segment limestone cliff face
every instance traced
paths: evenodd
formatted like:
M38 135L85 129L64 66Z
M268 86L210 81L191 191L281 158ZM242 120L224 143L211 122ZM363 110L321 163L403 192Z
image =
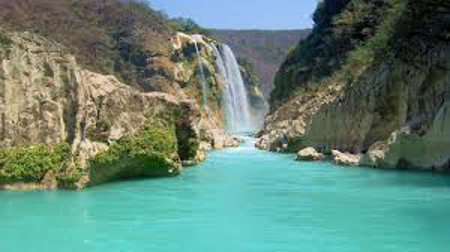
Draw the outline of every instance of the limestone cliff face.
M203 35L197 34L191 35L178 32L172 37L170 43L170 53L166 55L158 55L149 60L149 67L155 72L150 82L151 90L168 93L182 99L190 98L194 100L198 106L200 114L200 119L198 124L201 139L216 148L220 148L234 146L237 144L236 139L228 135L224 130L224 117L222 109L222 90L224 90L223 84L220 80L220 74L217 72L215 55L212 46L217 42ZM206 95L202 87L202 81L206 86ZM206 96L206 104L204 104L205 98Z
M259 144L263 148L296 151L305 147L312 146L327 153L333 149L353 153L366 153L360 164L381 167L428 169L449 169L450 151L450 139L447 134L450 126L447 116L448 104L450 97L450 73L449 20L450 6L442 1L429 0L425 1L410 1L401 2L397 18L384 17L397 25L388 27L394 31L378 48L373 48L375 41L380 43L380 37L386 35L385 24L380 26L372 39L359 51L354 52L355 57L351 57L331 76L317 84L318 88L311 90L303 90L301 94L275 109L266 119L266 126ZM369 60L359 61L355 58L365 52L371 52L366 56Z
M192 163L204 159L204 150L209 149L208 145L227 146L235 144L234 139L228 136L221 130L220 117L207 117L204 109L199 106L195 98L198 93L194 84L195 64L188 65L168 63L163 70L175 75L174 84L159 92L141 92L119 81L113 76L106 76L89 71L79 66L73 56L67 53L63 47L51 41L29 33L0 32L0 117L0 145L5 148L41 144L52 146L62 143L68 143L71 147L70 158L53 177L61 175L69 177L74 174L80 174L71 186L83 187L94 183L89 175L90 163L98 154L106 152L124 137L137 136L144 134L147 128L157 124L173 130L168 132L167 138L176 137L177 152L164 156L168 164L163 172L159 171L157 175L170 175L177 174L181 167L180 162ZM185 87L176 86L181 80L186 81ZM174 51L186 49L182 46ZM172 73L167 69L174 66Z

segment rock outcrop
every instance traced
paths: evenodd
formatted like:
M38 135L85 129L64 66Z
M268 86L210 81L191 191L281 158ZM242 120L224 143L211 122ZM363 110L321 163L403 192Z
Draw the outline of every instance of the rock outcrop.
M450 157L450 138L448 137L450 126L447 115L450 98L450 72L449 21L450 7L445 1L433 0L422 1L398 1L394 4L387 1L377 1L384 6L378 14L384 21L380 24L364 24L372 31L365 41L364 45L351 50L344 61L340 55L340 64L331 68L329 76L314 74L321 69L307 72L304 77L307 82L299 84L297 95L285 102L278 101L273 103L272 111L266 119L265 128L261 135L260 146L271 150L279 148L288 143L287 151L294 151L311 146L329 153L332 149L357 155L365 154L359 164L378 167L435 170L448 170ZM348 6L341 6L330 29L338 30L342 29L346 17L358 9L351 7L361 3L349 0ZM287 61L284 67L293 71L298 70L298 80L302 79L301 63L291 64ZM283 79L290 72L279 72L279 79ZM331 46L339 46L342 41L335 41ZM325 5L329 4L333 1L325 1ZM364 16L369 13L357 13Z
M172 89L159 92L141 92L121 82L116 77L94 73L79 66L73 56L67 52L63 46L33 34L0 31L0 145L6 150L1 153L0 183L4 189L50 189L60 186L80 189L87 186L119 179L140 176L167 176L179 174L182 164L195 164L205 159L206 146L225 147L237 145L235 139L224 132L221 123L220 111L217 107L205 109L198 105L198 89L195 85L197 59L187 48L193 45L193 39L186 35L177 35L186 38L188 42L182 42L173 51L180 57L193 57L190 64L176 61L164 66L164 70L178 76ZM18 148L28 155L27 148L43 143L32 155L41 169L24 181L21 171L15 171L17 167L13 160L8 160ZM48 168L42 160L46 160L45 152L51 154L59 150L56 146L64 143L68 143L67 160L58 157L66 157L66 152L57 152L54 168ZM186 82L184 88L175 86L181 80ZM212 80L215 73L211 70ZM221 91L216 87L215 92Z
M252 122L257 122L256 128L261 128L263 125L265 115L268 111L268 103L262 91L262 86L261 81L252 62L245 58L239 58L238 62L240 66L240 70L246 89L249 99L250 106L252 118Z
M173 67L167 74L174 82L177 90L172 94L182 99L187 97L194 98L197 104L201 104L198 109L200 112L200 120L197 125L201 136L201 140L210 144L215 148L232 147L236 146L233 136L229 135L224 129L225 128L224 121L225 121L222 109L222 90L224 90L220 75L216 68L216 60L212 45L217 42L205 36L199 34L189 35L182 33L177 33L171 40L171 53L167 59L162 61L170 61ZM202 83L204 80L207 85L206 94L203 94ZM207 104L203 104L205 95Z
M304 161L316 161L323 160L325 159L325 155L319 152L315 149L311 147L309 147L299 151L297 154L297 160Z
M348 166L356 166L360 165L361 156L348 153L343 153L337 150L332 150L332 158L335 163L339 165Z

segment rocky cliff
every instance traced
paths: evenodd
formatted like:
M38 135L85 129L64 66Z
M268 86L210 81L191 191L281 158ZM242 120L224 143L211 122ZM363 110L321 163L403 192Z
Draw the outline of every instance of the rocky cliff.
M189 35L182 33L177 33L170 39L170 52L167 56L162 55L151 58L151 68L159 72L160 86L156 90L171 94L181 99L189 98L194 100L199 107L200 115L199 128L202 140L211 143L214 148L220 148L235 145L234 140L228 136L224 130L224 122L225 120L222 109L222 94L224 83L220 82L221 77L216 67L216 60L212 45L218 42L199 34ZM156 86L158 82L155 76L152 80L153 86Z
M430 0L385 0L374 1L323 1L315 15L317 24L310 38L287 59L277 76L277 87L272 97L271 114L266 118L265 127L258 145L262 148L275 150L296 151L306 147L314 147L321 152L330 153L332 149L360 156L359 164L378 167L423 169L430 170L448 170L450 157L448 106L450 99L450 24L449 20L450 6L446 1ZM307 59L315 60L312 68L302 57L304 53ZM323 44L316 42L320 33L322 40L327 39L328 43ZM334 54L330 48L335 48L339 54Z
M262 91L262 84L260 79L252 62L245 58L239 58L238 62L240 66L240 70L249 99L251 112L253 121L256 122L256 128L260 129L263 125L264 117L268 110L268 104L264 95Z
M143 176L165 176L178 174L182 164L191 165L203 160L207 149L212 147L221 148L238 144L236 140L222 131L219 95L218 76L213 65L216 59L208 59L214 53L207 48L206 37L177 34L168 46L172 48L170 55L151 58L152 69L171 81L170 85L162 85L160 91L143 92L121 82L114 75L103 75L88 70L78 64L74 56L63 46L55 42L27 32L7 32L0 29L0 133L1 152L0 181L1 187L8 189L42 189L60 187L80 188L119 179ZM207 108L201 106L198 70L199 64L204 65L212 92L209 98L211 106ZM198 55L194 48L194 41L200 47ZM204 60L199 60L199 55L205 56Z

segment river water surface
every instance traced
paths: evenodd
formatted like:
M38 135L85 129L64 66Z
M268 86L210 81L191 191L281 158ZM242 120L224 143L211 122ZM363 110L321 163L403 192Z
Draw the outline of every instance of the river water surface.
M174 178L122 182L96 187L80 192L65 191L20 193L14 192L0 192L0 251L43 251L47 252L76 251L323 251L450 251L450 178L435 174L338 167L328 163L306 163L293 161L293 156L276 154L255 150L250 143L239 148L211 153L207 162L197 167L184 170L181 176Z

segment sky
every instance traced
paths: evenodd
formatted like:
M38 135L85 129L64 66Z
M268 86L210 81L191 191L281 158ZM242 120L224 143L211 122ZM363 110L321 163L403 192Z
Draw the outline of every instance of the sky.
M274 30L285 29L299 29L312 27L313 23L311 17L317 5L318 0L147 0L153 8L163 11L171 17L180 17L191 18L205 28L230 29L270 29Z

